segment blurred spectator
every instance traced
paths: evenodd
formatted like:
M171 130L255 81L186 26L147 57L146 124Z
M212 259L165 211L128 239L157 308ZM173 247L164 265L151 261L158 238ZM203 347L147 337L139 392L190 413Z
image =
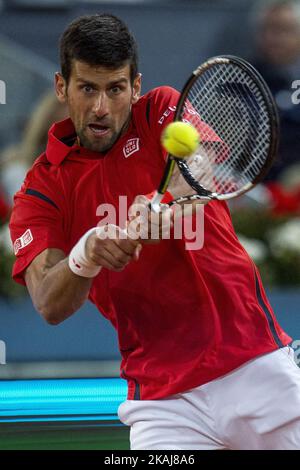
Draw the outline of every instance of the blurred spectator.
M255 55L249 59L265 79L275 98L278 107L281 124L280 146L278 158L265 181L277 181L281 179L285 170L295 163L300 163L300 105L293 104L292 95L295 91L292 87L293 82L300 79L300 0L259 0L252 17L253 21L255 40Z
M12 200L14 194L20 187L23 181L26 172L32 165L35 159L45 150L48 136L48 131L53 122L60 121L67 117L67 107L58 102L53 89L44 95L35 108L24 130L23 137L20 143L9 147L2 152L1 159L1 182L9 200Z

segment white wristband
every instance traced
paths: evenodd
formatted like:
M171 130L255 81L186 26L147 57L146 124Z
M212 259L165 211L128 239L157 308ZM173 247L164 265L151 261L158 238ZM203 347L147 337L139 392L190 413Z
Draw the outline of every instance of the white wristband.
M92 233L96 233L98 227L94 227L86 232L80 239L70 252L69 257L69 266L72 272L80 276L88 278L92 278L99 274L102 267L96 265L87 259L86 252L86 243L88 238Z

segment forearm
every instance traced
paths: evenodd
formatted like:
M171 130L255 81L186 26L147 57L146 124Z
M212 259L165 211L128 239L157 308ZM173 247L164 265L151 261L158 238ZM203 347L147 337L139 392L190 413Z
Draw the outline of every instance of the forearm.
M40 282L32 285L30 281L26 283L36 308L46 321L51 324L57 324L61 322L78 310L88 297L89 291L92 283L92 279L78 276L71 271L68 264L68 258L65 258L46 271Z
M108 225L104 231L107 237L100 236L94 228L85 233L71 251L68 258L61 249L46 249L35 258L26 270L25 277L26 284L34 304L36 308L47 322L51 324L58 324L77 311L87 298L94 278L98 275L102 268L104 268L118 272L123 270L130 261L137 260L140 249L140 243L129 238L117 237L120 230L117 226Z

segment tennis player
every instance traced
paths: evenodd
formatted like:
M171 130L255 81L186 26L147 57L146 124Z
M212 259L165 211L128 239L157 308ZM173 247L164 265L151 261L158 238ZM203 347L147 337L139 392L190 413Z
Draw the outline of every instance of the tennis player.
M117 330L122 357L121 376L128 381L128 398L119 408L120 419L131 427L131 449L296 449L300 447L300 372L293 359L293 351L288 345L291 339L279 326L264 291L257 269L237 239L226 204L217 200L204 207L205 242L200 250L187 250L184 239L164 239L157 243L125 237L123 228L109 222L106 227L97 227L104 204L119 208L119 196L126 197L129 205L136 202L147 207L146 196L158 186L165 164L165 155L159 143L162 130L173 118L179 92L169 87L157 88L141 96L141 76L138 72L136 42L121 19L106 14L81 17L73 21L62 35L60 46L61 72L56 74L56 93L59 100L68 104L70 119L54 124L50 130L46 152L37 159L16 196L10 226L16 257L13 273L15 281L26 284L36 308L48 323L56 325L72 315L89 298ZM172 218L172 211L167 211L160 231Z

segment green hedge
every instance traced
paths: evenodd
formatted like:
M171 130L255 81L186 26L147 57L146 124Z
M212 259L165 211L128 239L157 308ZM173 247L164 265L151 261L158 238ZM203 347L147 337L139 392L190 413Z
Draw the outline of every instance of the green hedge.
M237 234L247 238L250 244L258 241L262 242L265 249L265 255L260 259L253 258L259 269L265 285L270 286L300 286L300 217L275 216L266 211L245 208L233 212L232 217L233 223Z

